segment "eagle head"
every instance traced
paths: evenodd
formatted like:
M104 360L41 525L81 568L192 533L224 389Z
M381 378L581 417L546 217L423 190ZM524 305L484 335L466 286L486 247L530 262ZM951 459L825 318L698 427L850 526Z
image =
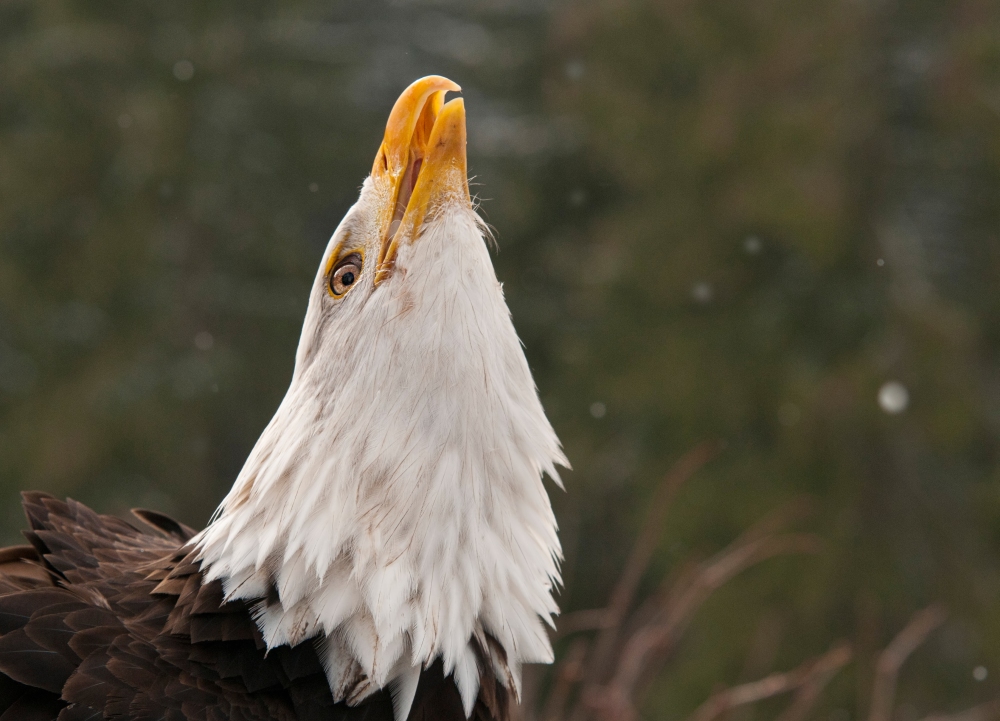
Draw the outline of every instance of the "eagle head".
M207 579L221 579L227 598L250 601L268 647L311 641L317 645L335 699L354 704L386 685L394 692L397 721L406 717L421 671L439 658L456 683L469 715L486 672L517 698L521 663L552 661L552 651L544 625L558 611L552 597L561 553L553 513L541 479L544 472L558 483L555 465L569 466L541 404L491 263L484 226L471 202L467 180L464 100L443 101L458 85L433 75L414 82L395 103L370 175L328 244L313 283L289 390L207 529L196 539Z

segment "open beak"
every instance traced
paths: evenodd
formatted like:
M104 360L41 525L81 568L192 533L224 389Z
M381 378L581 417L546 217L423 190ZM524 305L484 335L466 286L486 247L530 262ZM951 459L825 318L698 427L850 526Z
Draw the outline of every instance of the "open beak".
M423 222L443 207L456 203L471 206L467 176L465 108L461 97L444 104L445 92L461 90L457 84L441 76L429 76L413 82L400 96L390 113L383 142L373 164L372 177L385 201L380 211L380 226L384 231L376 269L375 282L376 286L391 274L399 244L416 240Z

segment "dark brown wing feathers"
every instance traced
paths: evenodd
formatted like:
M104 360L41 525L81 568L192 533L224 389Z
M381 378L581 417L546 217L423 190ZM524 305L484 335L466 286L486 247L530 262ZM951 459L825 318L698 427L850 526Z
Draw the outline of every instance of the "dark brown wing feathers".
M150 510L137 508L130 510L132 514L146 525L181 543L185 543L196 534L195 530L161 513Z
M23 505L31 528L24 533L31 545L0 549L0 721L88 721L108 718L153 721L393 721L389 691L378 692L356 708L334 703L313 643L267 650L245 603L225 603L219 582L203 583L199 563L186 545L195 531L155 511L132 511L150 530L142 531L115 517L100 515L72 500L62 501L43 493L25 493ZM423 672L409 721L458 721L464 718L460 697L451 678L444 678L439 661ZM492 663L482 662L482 688L473 716L482 721L506 721L509 711L506 691L492 674Z
M50 580L50 573L38 563L38 555L34 547L30 545L20 545L0 549L0 577L18 577L38 580L44 582Z

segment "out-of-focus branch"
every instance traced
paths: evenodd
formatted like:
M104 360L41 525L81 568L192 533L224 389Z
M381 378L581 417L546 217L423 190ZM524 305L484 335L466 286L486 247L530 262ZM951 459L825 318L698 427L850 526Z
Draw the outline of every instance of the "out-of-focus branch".
M963 711L952 714L935 714L926 716L922 721L997 721L1000 717L1000 699L994 699L994 700L984 703Z
M777 536L743 536L754 539L747 542L738 540L705 563L690 567L678 577L658 612L628 638L618 655L612 679L606 683L585 681L571 719L592 717L608 721L630 721L635 718L636 690L640 678L650 675L663 653L682 633L701 604L717 589L743 570L774 556L815 551L817 545L814 537L802 534L789 534Z
M762 615L758 622L746 651L746 655L740 675L735 679L735 684L742 684L765 676L775 671L775 663L780 647L784 624L779 614L772 609ZM721 721L752 721L753 715L751 707L744 706L730 711L719 717ZM646 684L652 679L643 678Z
M538 715L540 711L540 698L542 698L543 667L536 665L524 665L522 669L521 689L519 703L510 705L510 721L538 721Z
M815 659L810 660L789 672L772 674L762 679L716 692L693 713L688 721L712 721L720 715L736 707L752 703L813 684L825 685L834 674L850 661L852 653L849 646L845 643L836 646L825 654Z
M557 630L550 634L554 640L576 633L584 631L600 630L612 626L614 621L611 611L605 607L600 609L590 609L572 612L559 617Z
M740 546L768 535L772 535L789 527L792 523L802 520L811 514L813 507L812 501L807 497L801 496L772 511L755 523L736 539L732 546Z
M795 502L764 518L719 553L704 563L692 560L675 568L675 576L665 581L662 591L649 598L638 611L630 614L636 591L660 540L667 512L679 488L718 451L718 442L698 445L676 463L657 489L640 536L635 543L606 608L580 611L562 618L556 638L584 631L599 631L592 646L578 640L556 670L541 718L545 721L600 719L607 721L629 721L636 716L637 699L663 663L701 605L715 591L745 569L778 555L815 552L819 544L814 536L780 532L809 509L804 502ZM802 721L835 670L819 673L788 688L800 690L782 721ZM631 633L623 636L622 627L628 616ZM776 675L757 684L773 683ZM567 706L575 697L571 712L566 714ZM753 688L752 683L736 689Z
M740 572L767 559L780 555L815 552L817 545L815 537L803 534L791 534L783 536L763 537L741 545L732 545L699 568L692 579L678 579L679 592L670 595L663 614L634 633L625 644L611 685L619 686L627 695L631 693L651 654L661 649L681 634L701 604L719 588Z
M946 613L940 605L934 604L914 614L907 625L890 643L878 658L869 717L869 721L890 721L892 712L899 671L906 659L927 639L928 635L940 626L946 618Z
M655 492L642 530L630 553L622 573L610 597L601 631L598 636L586 667L585 676L588 682L598 681L602 670L609 666L609 658L617 641L617 630L624 619L643 575L647 569L662 535L666 516L677 492L685 482L717 453L721 445L719 441L707 441L701 443L681 457L668 472Z
M555 638L587 631L598 632L592 643L587 636L575 640L553 672L551 687L537 717L539 684L525 684L522 712L515 721L636 721L643 694L667 660L699 608L717 590L745 570L775 556L816 552L820 544L814 535L784 532L787 527L809 510L807 502L797 501L763 518L716 555L704 561L695 556L675 566L671 575L637 609L633 609L635 594L662 535L662 527L673 498L684 482L713 456L719 445L715 443L702 443L679 460L658 487L645 522L606 608L579 611L562 617ZM725 715L755 702L786 693L794 694L777 721L806 721L829 682L853 658L850 646L844 643L794 669L716 691L694 712L688 721L725 721ZM898 676L904 662L945 619L945 610L936 604L918 612L882 652L877 663L868 721L891 721ZM927 716L923 721L1000 721L1000 698L956 714Z
M633 547L624 569L612 593L608 608L619 622L630 605L642 576L645 572L662 535L665 518L675 496L680 487L718 452L721 444L717 441L704 441L681 457L668 472L658 488L650 505L650 509L640 535Z
M582 678L583 664L589 644L583 639L578 639L570 647L564 659L556 668L554 685L548 696L542 716L542 721L557 721L562 718L573 687Z
M826 686L843 666L850 661L852 654L850 648L846 643L829 651L828 656L840 651L842 655L831 657L829 664L818 663L813 672L797 690L790 705L780 715L776 721L804 721L818 700ZM843 663L833 663L842 659Z

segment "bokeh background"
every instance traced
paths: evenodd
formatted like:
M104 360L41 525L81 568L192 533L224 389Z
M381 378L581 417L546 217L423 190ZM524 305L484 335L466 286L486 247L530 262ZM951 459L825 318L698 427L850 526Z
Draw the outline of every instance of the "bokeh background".
M574 466L563 493L552 489L566 549L564 610L604 604L658 480L676 458L702 440L720 440L725 447L679 494L646 584L652 585L689 553L713 553L770 510L805 494L815 510L804 526L824 539L818 556L771 561L741 576L707 603L642 712L648 718L682 719L719 684L737 681L762 628L773 642L773 667L787 669L843 637L854 642L858 661L836 679L814 716L847 721L865 716L873 658L914 611L934 600L947 604L950 621L908 662L901 679L899 721L992 699L1000 685L1000 9L994 0L384 0L177 1L2 0L0 24L0 532L14 543L23 524L17 493L29 487L72 496L108 513L152 506L200 528L220 500L286 389L310 281L325 243L371 166L392 101L418 75L442 73L462 84L469 114L470 167L484 215L499 235L495 262L546 408Z

